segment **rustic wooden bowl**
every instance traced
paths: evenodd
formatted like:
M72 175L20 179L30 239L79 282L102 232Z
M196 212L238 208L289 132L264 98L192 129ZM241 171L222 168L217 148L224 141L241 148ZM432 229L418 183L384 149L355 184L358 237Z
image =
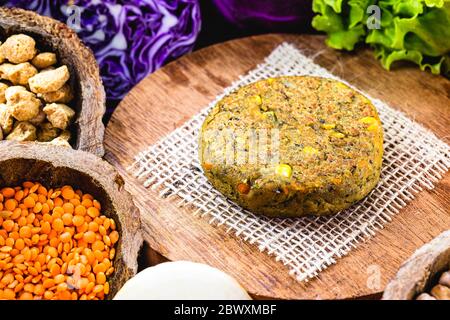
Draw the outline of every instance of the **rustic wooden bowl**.
M47 187L60 187L67 184L91 194L102 203L102 213L115 219L120 236L116 249L116 256L114 262L115 271L110 279L110 293L106 298L111 299L128 279L135 275L137 268L137 257L142 241L139 212L133 203L131 196L125 189L125 182L112 166L98 157L86 152L59 147L42 143L19 143L5 142L0 151L2 155L0 161L0 187L9 186L16 186L27 180L38 182Z
M383 295L383 300L414 300L420 293L427 292L437 283L439 277L442 272L449 270L450 266L450 230L441 234L430 242L426 244L419 249L403 264L394 278L388 284Z
M101 157L104 155L103 139L104 135L104 126L102 119L105 112L105 94L99 72L99 68L91 50L84 46L74 31L64 24L53 19L39 15L33 12L15 8L11 9L0 7L0 35L3 39L13 34L22 33L32 36L36 41L39 50L47 50L57 53L58 63L67 65L70 71L71 77L70 81L75 93L75 98L70 105L77 113L75 121L70 129L73 136L70 144L76 149L86 151Z

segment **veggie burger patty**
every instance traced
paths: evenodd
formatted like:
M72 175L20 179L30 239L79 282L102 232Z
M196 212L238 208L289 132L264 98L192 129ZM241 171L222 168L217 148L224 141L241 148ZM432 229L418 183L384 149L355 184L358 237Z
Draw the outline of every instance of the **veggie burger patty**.
M277 216L329 215L346 208L365 197L379 181L383 150L383 130L375 107L366 97L340 82L325 78L305 76L287 76L259 81L240 88L226 96L216 104L205 120L201 130L199 156L205 175L214 187L239 205L257 214Z

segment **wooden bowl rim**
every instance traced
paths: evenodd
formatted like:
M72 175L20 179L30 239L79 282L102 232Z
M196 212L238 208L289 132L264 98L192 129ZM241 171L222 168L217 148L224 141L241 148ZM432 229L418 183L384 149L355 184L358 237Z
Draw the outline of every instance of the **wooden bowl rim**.
M450 230L442 233L431 241L427 243L420 248L401 266L396 275L388 284L381 299L386 300L411 300L424 291L429 287L439 273L447 270L450 266Z

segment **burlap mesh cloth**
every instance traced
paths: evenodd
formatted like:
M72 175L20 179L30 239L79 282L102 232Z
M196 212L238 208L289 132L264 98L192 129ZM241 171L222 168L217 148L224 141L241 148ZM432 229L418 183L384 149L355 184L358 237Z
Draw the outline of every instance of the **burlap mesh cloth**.
M135 163L128 169L146 186L158 190L161 197L177 197L180 206L192 206L196 214L209 217L211 224L222 226L271 255L289 268L291 274L301 281L310 279L345 255L360 242L373 235L392 219L394 215L420 192L423 188L432 189L434 185L450 167L450 147L430 132L404 115L376 99L371 99L379 111L385 134L385 150L380 184L367 197L349 209L331 217L308 217L284 219L259 217L245 210L228 200L212 187L203 175L198 159L198 139L199 129L208 111L223 95L221 95L206 108L183 125L161 140L136 156ZM314 75L335 78L331 73L316 64L291 45L284 43L278 47L266 58L265 62L225 90L224 95L238 87L261 79L283 75Z

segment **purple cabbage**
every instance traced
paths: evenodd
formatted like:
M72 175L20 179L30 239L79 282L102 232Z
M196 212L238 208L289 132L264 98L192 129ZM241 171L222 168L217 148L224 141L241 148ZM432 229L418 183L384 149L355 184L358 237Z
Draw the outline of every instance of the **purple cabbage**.
M213 0L214 4L226 20L240 28L253 29L258 29L262 28L266 30L275 31L285 31L289 30L297 32L308 27L312 17L312 13L311 0Z
M198 0L37 0L33 1L27 0L0 0L0 5L12 7L19 7L37 12L44 15L49 16L66 23L76 31L85 44L92 49L99 64L108 100L119 100L136 84L146 76L160 67L165 63L182 55L192 50L201 26L200 12Z

